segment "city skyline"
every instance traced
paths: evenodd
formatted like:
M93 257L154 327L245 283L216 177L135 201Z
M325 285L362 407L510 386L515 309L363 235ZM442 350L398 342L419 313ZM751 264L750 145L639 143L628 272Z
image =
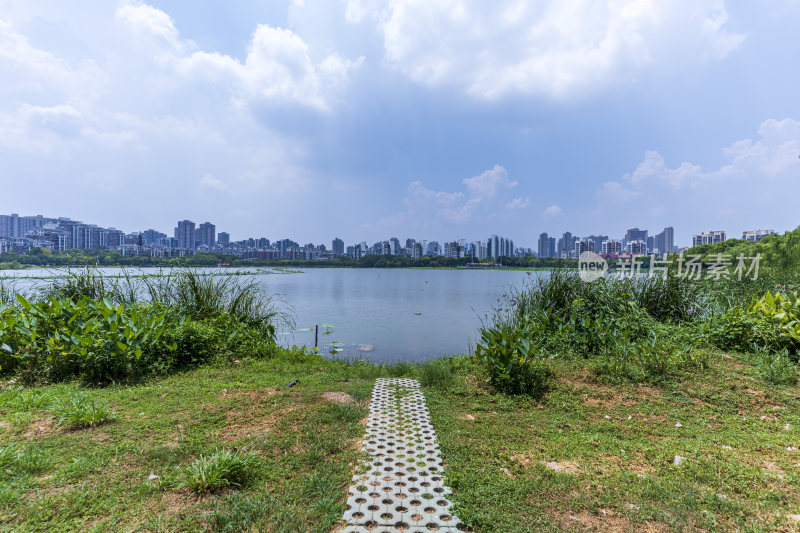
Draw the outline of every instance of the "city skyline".
M405 255L416 259L425 255L439 255L458 258L472 255L477 259L526 256L576 258L585 250L603 255L671 253L683 248L675 244L674 228L670 226L655 234L637 227L627 229L623 237L595 234L580 237L567 231L558 237L541 232L535 246L515 246L513 239L493 234L485 240L470 240L463 238L439 240L407 238L404 246L396 236L369 244L362 240L349 244L338 237L331 238L329 247L323 242L302 244L289 238L274 241L262 236L231 240L228 232L216 232L216 225L208 221L198 224L188 219L179 220L170 236L153 228L126 233L112 227L106 228L65 217L26 216L13 213L9 215L0 214L0 252L14 250L21 253L37 247L48 248L54 251L73 249L114 249L126 255L147 255L166 257L199 251L240 254L250 251L259 252L253 257L265 259L307 257L321 253L326 257L346 255L357 259L366 255ZM711 230L692 235L692 246L716 243L727 240L727 231ZM758 241L776 232L770 228L742 231L742 240Z
M168 0L104 2L89 0L77 7L56 2L0 0L0 71L7 82L0 87L0 212L63 213L104 226L137 227L146 211L148 224L170 233L176 204L190 220L211 220L234 236L249 231L289 235L305 243L333 221L344 241L374 240L386 235L482 235L485 228L532 245L540 232L621 235L628 227L673 228L680 244L702 228L725 228L732 236L757 227L786 228L796 224L794 198L800 197L800 124L795 95L800 73L793 67L800 45L793 36L800 3L772 0L766 5L719 0L600 3L548 0L542 3L416 2L371 0L258 2L245 0L234 5L184 3Z

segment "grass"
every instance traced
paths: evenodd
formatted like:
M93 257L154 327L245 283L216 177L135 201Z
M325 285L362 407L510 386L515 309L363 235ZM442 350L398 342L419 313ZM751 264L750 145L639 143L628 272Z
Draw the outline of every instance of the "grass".
M484 377L467 359L456 359L396 367L319 361L247 361L229 366L212 365L130 386L80 390L69 384L30 388L8 387L0 396L0 530L15 531L293 531L330 532L343 513L346 490L359 456L357 442L363 435L367 404L375 377L406 375L420 379L439 436L457 515L476 532L515 532L573 530L791 530L789 515L800 513L800 478L797 473L800 406L796 386L774 385L765 378L763 356L711 353L705 372L684 372L661 384L610 383L574 360L549 360L554 377L550 391L543 401L493 394ZM56 424L54 406L78 394L117 413L114 423L74 430ZM348 392L356 403L342 404L321 399L324 392ZM672 464L675 455L687 458L679 467ZM301 382L290 389L285 386L296 377Z
M99 403L85 392L78 391L71 393L65 397L60 397L56 399L53 405L52 411L56 418L58 424L74 429L81 428L88 428L100 425L115 419L115 414L106 405Z
M255 471L258 466L258 458L251 453L243 453L226 449L221 449L206 456L202 455L187 466L185 472L185 486L195 493L215 492L227 487L244 487L255 475Z

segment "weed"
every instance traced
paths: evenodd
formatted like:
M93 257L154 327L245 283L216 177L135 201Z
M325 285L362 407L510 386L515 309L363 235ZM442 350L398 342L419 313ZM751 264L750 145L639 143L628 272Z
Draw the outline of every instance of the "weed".
M53 412L56 417L59 424L75 428L86 428L96 426L110 421L114 419L115 415L107 406L97 403L84 392L79 391L70 393L66 398L60 398L56 399L53 405Z
M775 354L767 354L763 356L759 364L760 374L761 378L768 383L779 385L787 386L796 384L798 380L798 370L796 364L792 362L787 353L784 352Z
M218 500L215 510L209 514L207 518L212 531L219 532L229 532L252 531L258 530L272 510L274 503L270 498L252 498L239 494L229 494Z
M443 389L448 389L452 387L455 379L454 373L449 359L439 359L420 364L418 368L419 380L422 386L429 387L437 387Z
M253 479L258 462L255 454L221 449L207 456L202 455L186 467L185 472L186 477L185 486L196 493L214 492L227 487L240 487L245 485Z

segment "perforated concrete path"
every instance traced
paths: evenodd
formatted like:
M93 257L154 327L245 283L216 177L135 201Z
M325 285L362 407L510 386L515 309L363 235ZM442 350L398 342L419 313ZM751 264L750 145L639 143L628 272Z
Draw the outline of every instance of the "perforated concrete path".
M347 507L343 519L347 525L339 531L349 533L385 533L401 531L405 533L425 533L432 531L447 533L465 531L464 527L450 511L449 490L443 483L443 465L435 433L430 423L428 411L417 381L408 379L378 379L373 390L363 448L368 458L360 470L364 472L355 475L348 494Z

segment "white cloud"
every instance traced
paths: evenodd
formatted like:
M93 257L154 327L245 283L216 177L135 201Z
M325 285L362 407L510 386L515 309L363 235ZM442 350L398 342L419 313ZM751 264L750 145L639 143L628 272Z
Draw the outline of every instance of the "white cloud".
M596 194L598 201L603 202L628 202L640 196L641 192L628 189L620 183L613 181L607 181L603 186Z
M593 0L545 0L538 2L515 0L484 2L480 0L387 0L381 3L349 0L345 15L349 22L358 23L370 18L377 20L384 39L384 53L386 61L415 81L431 86L454 85L479 98L495 99L508 94L528 94L559 98L582 94L612 83L635 81L644 69L683 70L687 63L722 59L738 47L745 38L726 29L727 14L722 0L635 0L600 2Z
M211 189L222 192L226 192L230 190L230 186L228 184L217 178L211 174L206 174L201 178L200 182L201 186L206 188Z
M658 151L647 151L634 171L623 176L621 182L610 181L596 191L598 202L594 214L607 216L622 211L627 219L655 220L666 225L679 225L681 216L690 219L696 231L705 226L714 227L770 226L776 228L794 228L798 224L796 202L800 195L800 121L786 118L782 120L768 119L760 125L757 138L737 141L722 150L724 163L717 168L705 169L700 165L690 162L683 162L671 168ZM605 208L613 198L620 204L610 210Z
M559 206L555 205L551 205L543 211L542 216L544 218L556 218L562 214L562 210Z
M531 205L531 199L527 197L516 197L505 205L505 208L510 210L517 209L522 209L527 207Z
M410 182L404 202L406 210L396 215L384 218L382 222L389 225L407 225L418 226L429 220L440 220L448 223L463 224L479 219L489 220L503 209L511 211L528 207L531 199L522 197L510 198L510 191L519 184L509 179L507 171L501 165L496 165L476 176L463 179L464 190L453 192L436 191L425 187L421 181Z
M140 40L145 40L162 67L190 80L221 85L230 89L236 98L257 104L291 102L322 111L328 110L340 91L349 81L350 72L362 65L363 59L349 60L332 53L316 62L312 59L309 48L302 38L290 30L262 24L258 25L248 45L248 53L244 61L220 53L200 50L192 41L182 39L171 18L165 13L149 5L129 5L120 6L116 14L117 20L128 26Z

